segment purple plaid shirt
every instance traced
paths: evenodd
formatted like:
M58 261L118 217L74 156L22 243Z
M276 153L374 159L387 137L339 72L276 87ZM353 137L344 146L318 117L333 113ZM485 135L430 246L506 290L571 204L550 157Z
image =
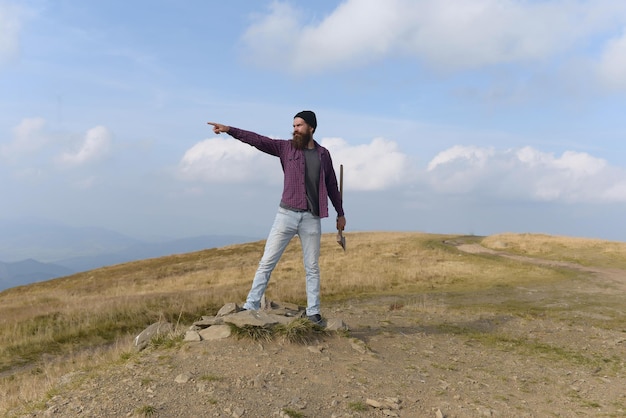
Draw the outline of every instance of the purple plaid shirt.
M307 210L307 202L305 184L305 161L304 152L293 147L290 140L273 139L252 132L230 127L227 134L266 153L280 158L284 174L284 187L281 201L292 208ZM319 203L320 217L328 217L328 199L330 198L338 216L344 216L341 197L338 187L336 176L329 151L316 142L314 143L320 158Z

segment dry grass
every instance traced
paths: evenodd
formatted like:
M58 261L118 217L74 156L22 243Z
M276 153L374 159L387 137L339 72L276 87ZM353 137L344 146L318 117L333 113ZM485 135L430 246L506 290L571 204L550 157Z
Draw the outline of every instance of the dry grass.
M161 319L186 326L203 315L212 315L227 302L240 302L245 298L262 252L264 242L251 243L111 266L54 280L6 290L0 294L0 392L7 394L0 399L0 411L40 399L52 390L61 376L79 370L87 371L100 365L130 357L132 337L148 325ZM478 242L480 238L411 233L347 233L348 251L344 253L336 243L334 234L323 235L321 263L323 303L384 295L422 295L432 292L471 291L538 281L545 282L565 279L569 274L554 268L534 266L500 258L462 253L443 242L451 239ZM563 259L580 253L584 262L610 262L614 265L626 265L626 251L623 244L527 235L500 235L483 240L486 245L503 247L508 251ZM266 294L271 299L305 304L304 278L299 241L295 239L289 246L273 275ZM285 337L298 339L303 335L294 331Z

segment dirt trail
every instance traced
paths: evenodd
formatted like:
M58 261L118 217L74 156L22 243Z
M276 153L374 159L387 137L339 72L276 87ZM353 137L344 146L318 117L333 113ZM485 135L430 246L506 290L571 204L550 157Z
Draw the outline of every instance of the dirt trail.
M524 262L551 267L557 267L569 269L592 274L602 281L607 281L616 286L622 291L626 291L626 271L619 269L583 266L576 263L557 261L525 256L510 254L505 252L497 251L487 248L479 244L461 244L456 247L461 251L473 254L489 254Z

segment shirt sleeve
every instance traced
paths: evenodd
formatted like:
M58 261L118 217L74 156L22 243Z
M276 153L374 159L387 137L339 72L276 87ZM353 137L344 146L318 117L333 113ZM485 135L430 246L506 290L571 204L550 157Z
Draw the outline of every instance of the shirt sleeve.
M234 138L255 147L261 151L274 156L280 156L281 149L284 144L285 140L274 139L252 132L233 127L229 127L228 134Z
M338 185L336 174L334 170L330 153L325 153L327 159L325 179L326 179L326 186L328 193L329 198L335 209L338 217L345 216L343 208L342 196L339 190Z

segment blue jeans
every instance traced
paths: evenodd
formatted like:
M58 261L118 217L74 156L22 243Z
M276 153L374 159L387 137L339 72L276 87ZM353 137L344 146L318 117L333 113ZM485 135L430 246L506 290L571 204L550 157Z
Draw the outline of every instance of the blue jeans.
M307 308L306 315L320 314L320 277L319 262L321 231L321 222L319 217L313 215L309 212L297 212L279 207L277 214L266 242L265 249L254 278L250 292L244 305L244 309L255 310L260 309L260 302L270 279L271 274L287 246L294 236L298 235L301 242L306 279Z

